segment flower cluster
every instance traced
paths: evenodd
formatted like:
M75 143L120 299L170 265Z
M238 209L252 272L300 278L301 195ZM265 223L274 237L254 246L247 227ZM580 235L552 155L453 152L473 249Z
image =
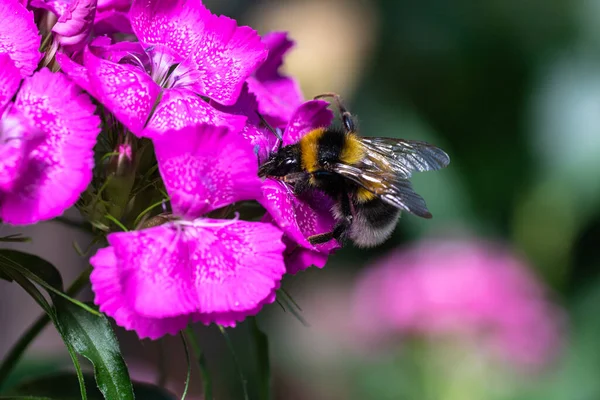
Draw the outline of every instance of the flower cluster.
M325 100L304 101L296 80L279 72L285 53L294 45L285 32L276 32L260 37L256 31L224 16L215 16L198 1L120 0L2 0L0 37L0 218L7 224L29 224L57 217L75 204L97 230L106 233L107 244L89 260L94 268L91 278L96 304L121 326L152 339L177 332L193 321L232 326L274 300L283 275L315 265L322 267L337 244L310 245L306 237L331 230L334 222L330 213L331 201L316 191L299 198L283 182L258 179L257 167L279 143L271 128L282 130L284 144L294 143L311 129L329 125L333 116Z
M357 331L362 333L363 342L378 342L388 336L413 334L437 337L446 335L467 336L470 343L480 340L495 353L516 365L529 367L542 366L555 356L561 341L562 312L548 300L544 289L523 261L498 244L456 238L427 240L409 248L393 252L368 269L358 281L354 294L354 311Z

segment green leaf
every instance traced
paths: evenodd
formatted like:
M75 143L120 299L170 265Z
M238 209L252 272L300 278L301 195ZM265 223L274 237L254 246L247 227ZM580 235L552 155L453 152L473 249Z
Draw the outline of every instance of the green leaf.
M57 327L62 336L77 373L78 380L81 399L87 400L86 391L81 368L79 362L72 346L66 339L59 328L56 314L54 309L33 283L32 283L19 271L8 267L5 271L7 275L11 277L16 282L25 289L42 308ZM17 360L11 360L11 362L3 363L0 369L0 384L7 376L13 366L12 362ZM4 259L0 258L0 262L7 261ZM57 273L60 280L60 276L56 270Z
M49 398L59 400L81 400L80 394L76 388L77 384L77 378L75 374L68 372L61 372L63 373L42 376L23 383L9 393L14 396L32 396L31 399L39 399L35 396L49 396ZM161 388L150 384L134 382L133 387L135 394L135 398L141 400L179 400L175 395ZM88 388L88 400L104 400L105 398L101 392L95 387L94 378L91 374L86 373L83 377ZM111 397L110 400L122 398L116 397ZM19 397L8 397L12 399L19 399ZM0 396L0 400L4 399Z
M258 366L257 365L258 374L259 398L263 400L269 400L271 391L271 374L269 358L268 338L266 334L261 331L256 320L256 317L249 317L249 324L252 337L254 341L256 349Z
M0 269L24 288L38 303L50 317L56 326L63 339L75 366L79 379L81 397L86 399L86 391L80 366L77 357L77 353L83 356L93 363L97 386L106 399L133 399L133 389L125 363L121 355L119 347L111 327L106 318L91 307L71 298L62 292L62 280L58 271L52 264L36 256L12 250L0 250ZM50 305L31 280L47 289L53 300L54 308Z
M2 279L11 282L13 281L12 278L2 271L2 269L0 269L0 279Z
M194 352L201 376L201 380L204 391L204 398L207 400L213 400L212 389L212 381L206 358L195 337L193 329L188 325L185 331L185 335L191 346Z
M11 268L18 271L28 279L43 287L48 291L60 296L75 304L93 314L99 315L101 314L81 302L63 293L63 287L61 275L57 269L49 262L39 257L34 255L13 250L0 250L0 269L5 271Z
M247 384L248 383L242 369L234 347L232 342L227 332L223 326L217 325L220 331L232 356L234 362L235 368L241 381L242 385L244 400L249 400Z
M93 315L64 299L53 295L59 329L66 342L70 343L76 352L86 358L93 364L96 381L98 387L106 399L134 399L132 385L127 368L121 354L117 340L106 317Z
M5 270L8 268L18 269L23 275L27 276L26 271L34 275L56 289L63 290L63 284L61 276L58 270L49 262L37 256L15 250L3 249L0 252L0 270Z
M31 242L32 240L30 237L22 236L22 234L13 234L1 237L0 238L0 242L19 243L27 242Z

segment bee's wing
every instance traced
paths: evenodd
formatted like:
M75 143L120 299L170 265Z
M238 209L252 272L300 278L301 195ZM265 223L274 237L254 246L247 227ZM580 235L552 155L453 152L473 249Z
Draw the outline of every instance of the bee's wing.
M361 143L365 149L366 157L363 162L367 165L371 165L375 168L384 169L390 169L395 171L397 175L409 179L413 171L421 172L441 169L447 166L450 161L449 156L442 150L435 146L425 142L400 139L386 138L375 138L365 137L360 139Z
M367 167L357 167L344 164L335 164L334 171L353 182L371 192L379 196L385 202L400 209L424 218L431 218L431 214L427 208L424 199L415 192L409 180L401 177L392 173L377 170Z
M435 146L424 142L387 138L359 138L367 154L359 164L353 166L339 163L335 165L334 171L380 197L384 202L416 215L426 218L432 218L426 206L424 199L415 192L409 180L413 171L423 171L436 170L446 167L450 162L449 157L444 151Z

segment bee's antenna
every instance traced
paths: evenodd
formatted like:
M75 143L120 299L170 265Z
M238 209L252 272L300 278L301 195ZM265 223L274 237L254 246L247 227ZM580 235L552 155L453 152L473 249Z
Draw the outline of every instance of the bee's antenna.
M282 147L283 143L282 132L278 129L273 128L266 120L257 110L256 113L264 126L268 129L275 135L279 142L278 145L278 150Z
M332 92L327 92L314 97L315 100L322 98L329 97L333 98L336 103L338 107L339 113L347 133L354 132L355 130L354 122L352 118L352 114L347 110L342 99L340 95Z

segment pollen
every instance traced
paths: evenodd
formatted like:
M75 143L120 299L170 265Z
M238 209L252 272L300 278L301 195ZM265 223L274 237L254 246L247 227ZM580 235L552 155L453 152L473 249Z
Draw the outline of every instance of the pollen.
M353 165L357 163L362 160L364 156L364 152L363 147L360 142L358 138L353 134L351 133L346 135L344 146L340 155L340 160L344 163L348 165Z
M318 142L320 138L325 132L325 128L317 128L307 133L300 141L301 158L302 168L308 172L311 173L319 169L318 160Z

